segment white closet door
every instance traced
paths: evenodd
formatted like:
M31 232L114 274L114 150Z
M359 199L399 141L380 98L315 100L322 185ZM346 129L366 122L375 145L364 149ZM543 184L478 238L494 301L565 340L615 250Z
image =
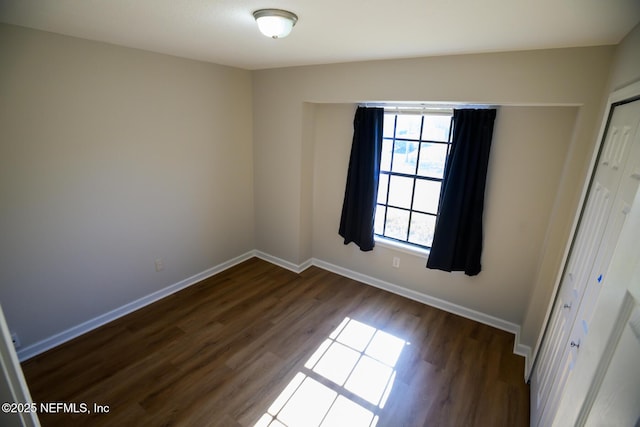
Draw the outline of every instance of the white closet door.
M574 326L578 339L586 337L588 332L596 302L602 287L607 285L607 270L609 266L621 232L636 196L640 181L640 131L638 122L640 118L640 100L633 103L620 107L622 113L627 115L626 122L633 122L635 113L635 125L622 127L622 145L631 145L626 163L621 160L614 151L608 161L612 168L622 168L621 179L619 186L612 204L612 210L604 234L600 249L588 278L588 285L585 290L585 294L578 313L578 321ZM620 152L626 151L621 147Z
M550 426L557 409L557 403L578 357L580 344L588 332L588 324L601 286L623 223L634 196L640 174L640 141L638 131L640 120L640 101L615 106L605 137L604 142L568 260L564 271L556 301L532 377L531 426ZM619 194L619 188L628 188L624 195Z

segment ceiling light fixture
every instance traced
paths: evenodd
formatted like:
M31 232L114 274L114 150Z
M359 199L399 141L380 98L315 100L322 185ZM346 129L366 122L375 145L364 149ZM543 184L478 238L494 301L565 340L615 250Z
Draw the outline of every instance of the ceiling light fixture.
M290 33L299 18L293 13L285 10L275 9L260 9L252 13L262 34L275 39L285 37Z

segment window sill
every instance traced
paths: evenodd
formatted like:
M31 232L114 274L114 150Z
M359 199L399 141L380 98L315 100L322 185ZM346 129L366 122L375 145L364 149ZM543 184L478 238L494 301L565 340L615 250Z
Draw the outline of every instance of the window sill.
M374 236L375 243L379 246L395 250L419 257L428 257L430 250L426 249L419 248L408 244L404 244L396 241L383 238L385 237Z

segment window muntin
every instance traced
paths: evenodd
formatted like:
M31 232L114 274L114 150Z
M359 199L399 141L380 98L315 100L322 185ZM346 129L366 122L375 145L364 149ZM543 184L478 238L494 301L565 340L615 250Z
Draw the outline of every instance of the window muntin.
M382 153L377 202L374 226L374 233L379 236L427 249L431 247L436 218L439 211L440 194L446 161L451 147L451 135L452 113L435 113L425 112L421 114L412 112L386 111L384 116Z

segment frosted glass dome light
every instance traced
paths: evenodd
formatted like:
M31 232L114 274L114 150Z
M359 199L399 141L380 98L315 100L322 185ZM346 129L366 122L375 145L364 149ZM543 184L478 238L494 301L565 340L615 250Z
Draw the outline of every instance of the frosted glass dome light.
M296 15L288 11L277 9L261 9L252 13L262 34L268 37L276 39L286 37L291 31L298 19Z

